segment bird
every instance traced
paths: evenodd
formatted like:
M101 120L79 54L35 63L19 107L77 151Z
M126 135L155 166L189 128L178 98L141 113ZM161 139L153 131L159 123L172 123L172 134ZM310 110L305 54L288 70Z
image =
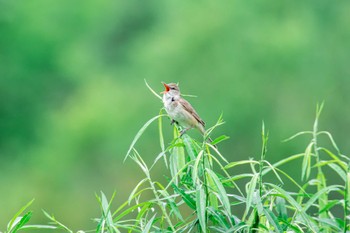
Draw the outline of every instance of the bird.
M182 98L180 90L176 83L171 83L167 84L162 82L166 90L162 92L163 96L162 100L164 105L165 110L171 119L171 124L177 123L182 129L180 132L180 137L189 130L194 128L200 131L203 136L205 133L205 123L198 114L189 102ZM211 143L212 140L209 137L208 139Z

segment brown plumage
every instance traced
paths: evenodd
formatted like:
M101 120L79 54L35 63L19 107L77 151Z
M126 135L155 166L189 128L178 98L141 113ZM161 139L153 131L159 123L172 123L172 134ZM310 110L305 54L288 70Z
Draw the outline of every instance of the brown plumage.
M203 121L195 110L189 102L182 98L178 99L178 101L180 102L178 103L182 105L184 109L190 113L204 128L205 126L205 122Z

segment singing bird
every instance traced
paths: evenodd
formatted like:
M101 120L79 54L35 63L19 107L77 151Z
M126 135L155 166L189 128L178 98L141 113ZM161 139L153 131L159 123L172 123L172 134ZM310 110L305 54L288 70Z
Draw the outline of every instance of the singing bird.
M172 120L170 124L176 123L183 128L180 133L180 137L188 130L195 128L200 131L203 136L205 132L205 123L200 117L190 103L183 98L181 96L180 90L177 84L173 83L167 84L163 82L165 89L164 93L162 91L163 97L163 101L165 109L168 114ZM208 141L211 141L210 137Z

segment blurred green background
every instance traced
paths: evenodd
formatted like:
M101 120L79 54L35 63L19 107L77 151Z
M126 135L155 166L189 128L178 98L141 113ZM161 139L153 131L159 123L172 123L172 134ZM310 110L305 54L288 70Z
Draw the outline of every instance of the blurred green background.
M270 134L268 158L272 162L304 150L308 140L302 139L287 143L280 142L296 132L312 128L316 103L325 100L325 108L321 117L322 129L330 130L344 154L349 154L350 96L350 1L328 1L324 0L302 1L145 1L135 0L121 1L101 0L56 1L46 0L16 1L0 0L0 220L0 229L4 229L7 222L18 209L33 198L37 199L31 207L34 212L33 223L47 223L40 209L54 214L56 218L75 230L94 228L92 218L100 216L95 194L102 190L109 196L116 190L116 204L123 202L143 174L131 160L122 163L128 147L139 128L149 119L158 113L163 104L145 87L144 78L157 91L163 91L162 82L180 82L181 92L198 96L198 98L187 98L210 127L222 112L226 124L215 131L212 138L225 134L232 137L220 145L220 149L230 162L260 156L261 123L263 119ZM137 147L148 162L160 153L156 123L147 131ZM165 132L168 142L171 137L171 126L164 121ZM296 178L300 177L300 171L290 168ZM155 177L162 177L164 170L158 169ZM191 136L198 137L198 133L192 130Z

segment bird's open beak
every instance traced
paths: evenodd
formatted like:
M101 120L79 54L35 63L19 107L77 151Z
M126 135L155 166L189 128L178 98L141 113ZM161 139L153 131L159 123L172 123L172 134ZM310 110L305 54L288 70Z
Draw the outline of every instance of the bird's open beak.
M160 93L163 94L167 93L170 89L170 88L166 83L162 82L163 86L164 84L165 89L166 90Z

